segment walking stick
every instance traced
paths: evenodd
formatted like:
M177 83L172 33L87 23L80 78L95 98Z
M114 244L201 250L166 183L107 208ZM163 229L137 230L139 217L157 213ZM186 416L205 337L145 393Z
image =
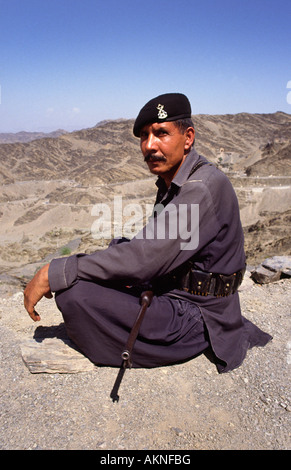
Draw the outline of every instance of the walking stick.
M132 364L132 360L131 359L133 347L139 331L142 322L147 309L150 305L152 300L153 295L153 291L144 291L141 295L140 301L141 307L137 317L128 338L127 342L123 351L121 355L122 363L119 372L112 390L110 396L114 402L119 400L118 390L125 372L126 368L131 368Z

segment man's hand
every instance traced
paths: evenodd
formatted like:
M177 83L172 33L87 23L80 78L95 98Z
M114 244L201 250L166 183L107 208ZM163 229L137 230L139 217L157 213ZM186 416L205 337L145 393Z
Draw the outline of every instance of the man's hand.
M26 287L24 291L24 305L31 318L35 321L39 321L40 317L34 308L40 299L44 296L48 298L52 298L52 295L49 284L48 275L49 264L47 264L38 271L34 277L29 283Z

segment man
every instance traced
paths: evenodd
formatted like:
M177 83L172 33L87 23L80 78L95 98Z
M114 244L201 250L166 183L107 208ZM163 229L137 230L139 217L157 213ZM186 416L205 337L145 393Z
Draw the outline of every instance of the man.
M211 352L219 372L226 372L239 366L245 358L248 347L263 346L272 338L242 316L237 290L242 280L245 267L244 243L237 199L231 184L225 175L203 157L198 155L194 148L195 131L191 119L191 107L188 98L178 92L159 96L149 101L141 110L134 124L134 135L140 138L141 150L150 172L158 176L157 187L156 209L145 228L131 240L114 239L107 249L90 255L80 254L54 260L39 271L26 288L24 294L24 304L32 319L36 321L40 319L34 308L42 296L51 297L54 291L58 307L62 313L69 336L93 363L118 367L121 363L121 354L139 310L139 296L144 287L150 285L154 292L154 297L142 323L133 353L133 367L152 367L176 363L190 359L207 350Z

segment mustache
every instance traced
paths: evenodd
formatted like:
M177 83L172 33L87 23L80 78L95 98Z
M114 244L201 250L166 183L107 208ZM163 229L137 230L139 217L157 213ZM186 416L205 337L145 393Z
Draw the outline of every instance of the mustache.
M146 162L150 161L153 162L166 161L166 158L163 156L153 155L149 153L150 154L145 155L144 160Z

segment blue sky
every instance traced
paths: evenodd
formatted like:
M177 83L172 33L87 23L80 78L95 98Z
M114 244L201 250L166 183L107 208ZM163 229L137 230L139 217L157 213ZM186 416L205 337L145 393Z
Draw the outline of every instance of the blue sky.
M291 0L285 0L103 0L0 0L0 132L35 131L50 131L61 128L69 131L93 126L103 119L134 118L146 101L159 94L178 91L186 94L191 101L193 114L273 113L279 110L291 114L291 101L287 97L291 89Z

